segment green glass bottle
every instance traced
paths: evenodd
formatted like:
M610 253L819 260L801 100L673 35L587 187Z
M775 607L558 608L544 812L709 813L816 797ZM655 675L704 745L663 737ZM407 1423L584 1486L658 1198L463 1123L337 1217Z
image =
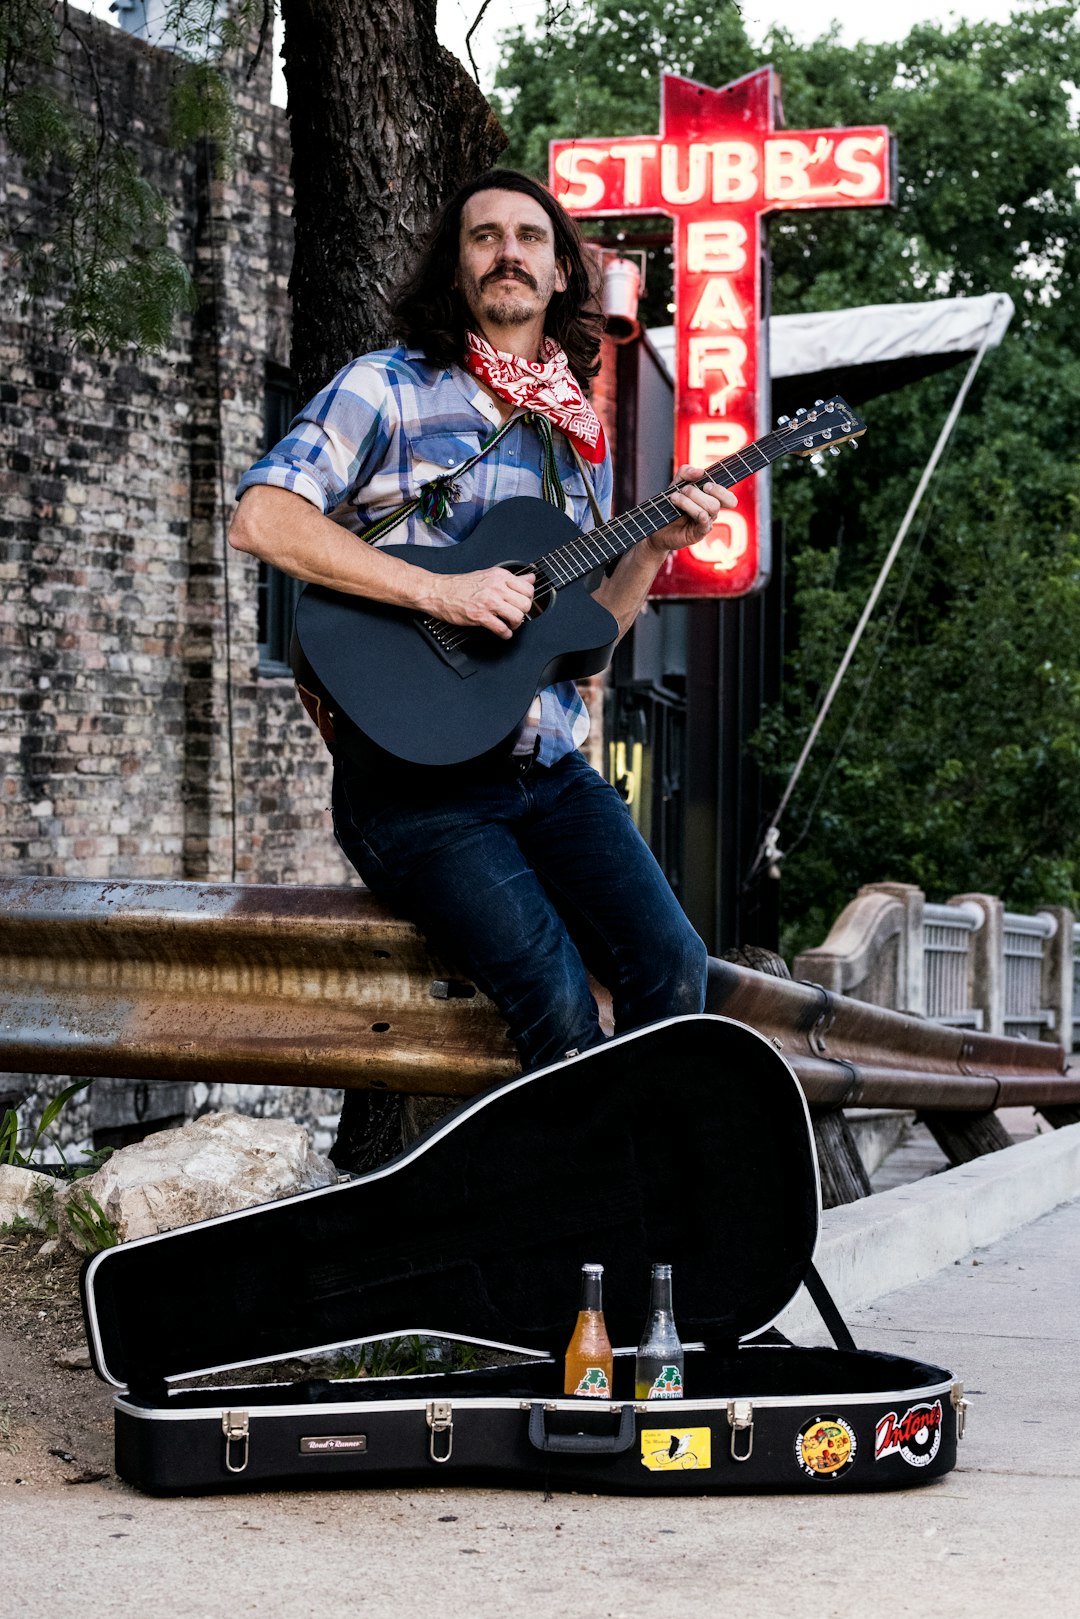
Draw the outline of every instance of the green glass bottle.
M675 1326L672 1305L672 1266L664 1264L653 1264L649 1314L635 1360L635 1396L636 1400L659 1399L681 1399L684 1395L684 1350Z

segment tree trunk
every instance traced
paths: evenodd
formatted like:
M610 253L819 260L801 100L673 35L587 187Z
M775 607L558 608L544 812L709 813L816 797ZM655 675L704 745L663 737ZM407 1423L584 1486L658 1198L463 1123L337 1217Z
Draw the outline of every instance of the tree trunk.
M290 283L293 306L292 360L301 399L311 396L353 357L388 343L387 302L394 285L411 267L436 210L460 184L493 164L507 140L491 109L464 67L437 42L435 0L283 0L296 238ZM364 1173L395 1153L417 1129L398 1095L347 1090L332 1159L340 1169Z
M410 264L436 210L461 182L491 166L507 140L483 95L461 64L436 41L436 0L283 0L295 208L295 247L290 286L293 300L293 367L304 399L320 387L350 358L387 343L387 297Z

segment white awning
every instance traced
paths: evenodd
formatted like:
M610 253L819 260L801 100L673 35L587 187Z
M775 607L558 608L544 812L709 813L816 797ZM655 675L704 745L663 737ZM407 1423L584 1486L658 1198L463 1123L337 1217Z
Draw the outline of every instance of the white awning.
M869 397L945 367L976 351L989 331L988 346L998 346L1015 310L1009 295L997 293L975 297L868 306L842 310L771 317L769 336L772 379L819 377L843 373L848 380L843 390L848 397ZM674 373L674 326L650 329L646 336L671 377ZM861 388L852 384L860 371L864 373Z
M998 346L1015 310L1011 299L1003 293L977 297L870 306L848 310L772 317L770 325L771 372L774 377L797 376L856 365L874 365L922 356L974 354L989 329L988 347Z

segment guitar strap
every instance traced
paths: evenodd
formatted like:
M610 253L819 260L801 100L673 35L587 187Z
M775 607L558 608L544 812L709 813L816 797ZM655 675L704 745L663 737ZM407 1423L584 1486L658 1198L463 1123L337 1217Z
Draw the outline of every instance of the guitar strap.
M500 443L517 421L522 420L536 427L542 450L542 496L565 511L566 500L557 468L551 423L537 412L526 411L510 416L475 454L455 468L422 486L419 492L385 515L357 536L370 544L375 544L409 516L417 513L428 526L447 516L457 495L454 481L467 472ZM304 708L317 727L326 746L332 749L335 738L334 715L325 699L297 681L297 693ZM572 439L567 436L567 441L582 475L591 511L598 527L605 521L594 492L592 481L584 461Z

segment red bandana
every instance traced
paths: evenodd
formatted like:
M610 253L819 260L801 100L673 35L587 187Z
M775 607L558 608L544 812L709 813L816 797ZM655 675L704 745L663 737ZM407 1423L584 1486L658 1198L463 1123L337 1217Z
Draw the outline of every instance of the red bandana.
M564 350L549 336L543 337L540 360L534 363L495 349L484 339L469 331L467 335L466 369L483 380L492 391L511 405L537 411L571 438L585 460L598 466L606 455L606 442L601 422L586 398L571 370Z

